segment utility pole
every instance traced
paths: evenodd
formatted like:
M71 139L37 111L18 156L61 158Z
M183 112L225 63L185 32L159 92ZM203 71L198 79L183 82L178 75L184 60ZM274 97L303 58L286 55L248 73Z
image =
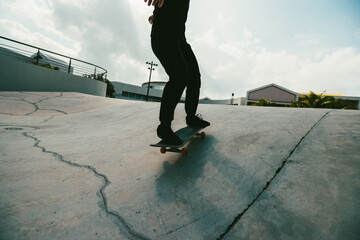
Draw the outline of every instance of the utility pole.
M157 64L153 63L153 61L150 62L146 62L146 64L151 65L148 69L150 70L150 72L148 86L146 99L146 103L148 101L149 93L150 84L151 80L152 71L156 69L152 67L154 66L158 66Z

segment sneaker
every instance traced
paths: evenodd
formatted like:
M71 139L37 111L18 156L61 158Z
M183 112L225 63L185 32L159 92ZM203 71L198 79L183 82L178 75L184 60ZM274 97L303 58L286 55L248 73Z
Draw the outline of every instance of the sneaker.
M204 128L211 125L210 124L210 123L204 120L203 119L201 115L202 114L197 114L196 116L190 117L186 117L186 122L188 126L195 127L204 127Z
M170 126L165 126L159 125L157 129L157 133L158 137L162 139L166 144L173 145L180 145L182 144L182 140L173 132Z

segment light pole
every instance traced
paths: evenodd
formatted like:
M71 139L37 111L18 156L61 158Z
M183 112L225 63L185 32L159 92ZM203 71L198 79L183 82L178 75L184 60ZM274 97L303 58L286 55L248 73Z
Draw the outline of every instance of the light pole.
M154 66L158 66L157 64L153 63L153 61L150 62L146 62L146 64L151 65L148 69L150 70L150 72L148 86L146 99L146 103L148 101L149 93L150 83L151 79L152 71L156 69L152 67Z

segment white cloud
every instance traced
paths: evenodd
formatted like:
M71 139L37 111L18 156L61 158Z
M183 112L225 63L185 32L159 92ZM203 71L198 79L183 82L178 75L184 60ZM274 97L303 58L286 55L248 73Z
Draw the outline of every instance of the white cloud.
M358 67L360 64L360 54L350 47L346 48L338 49L327 55L320 61L316 62L311 62L301 61L301 67L292 73L293 78L296 80L297 84L293 84L300 90L311 90L319 92L326 90L329 93L334 93L360 96L360 68Z
M75 42L68 47L58 41L57 41L38 32L33 32L20 23L13 21L4 19L0 19L0 31L6 36L12 39L32 45L38 47L46 49L51 51L55 51L64 55L67 55L71 57L76 57L80 49L80 45ZM28 51L36 51L34 48ZM18 47L20 46L15 46Z
M237 96L245 96L247 90L274 82L295 91L312 91L356 95L360 95L359 52L353 47L345 47L331 50L319 42L317 32L309 30L306 34L298 34L292 39L304 52L290 52L286 49L272 49L267 46L268 39L260 39L250 27L239 25L238 10L230 11L234 14L226 14L219 8L208 13L205 19L196 17L200 9L192 9L192 22L188 26L187 37L197 57L202 75L202 97L219 98L229 98L233 92ZM97 0L2 0L0 13L6 11L6 17L0 17L0 33L14 39L68 55L102 66L108 70L110 80L139 85L147 80L149 75L145 61L157 60L150 47L150 27L147 20L153 9L140 0L127 0L123 1ZM160 65L153 74L153 80L168 80L164 71ZM354 36L360 40L360 31L355 31ZM193 7L198 5L193 3Z
M360 96L360 54L353 48L344 48L325 52L321 50L310 55L300 55L289 53L284 50L276 51L271 51L260 44L261 42L254 36L250 30L244 29L242 38L236 41L218 42L213 30L206 32L201 36L196 37L193 43L194 49L197 54L200 65L205 74L203 74L203 87L202 95L217 98L228 98L233 91L238 96L245 96L247 90L271 83L273 82L295 91L311 91L321 92L325 90L329 93L334 93Z
M124 54L115 54L110 57L112 61L113 61L115 66L117 66L117 70L114 75L114 79L117 81L139 85L144 82L146 82L146 77L143 76L148 76L149 72L148 71L146 67L145 69L143 62L139 61L131 56L132 55Z
M51 9L48 4L48 1L42 0L10 0L12 1L5 0L3 7L9 11L11 11L13 15L17 17L25 20L27 24L33 24L38 28L48 32L54 35L63 39L69 40L69 38L62 34L62 32L57 30L53 13Z

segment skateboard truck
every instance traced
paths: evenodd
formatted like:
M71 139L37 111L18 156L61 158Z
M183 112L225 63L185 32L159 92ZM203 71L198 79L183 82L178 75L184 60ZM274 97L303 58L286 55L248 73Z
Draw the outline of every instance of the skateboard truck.
M182 149L175 147L160 147L160 152L163 154L167 153L165 152L170 152L181 153L182 155L186 155L187 153L187 148L180 148Z

